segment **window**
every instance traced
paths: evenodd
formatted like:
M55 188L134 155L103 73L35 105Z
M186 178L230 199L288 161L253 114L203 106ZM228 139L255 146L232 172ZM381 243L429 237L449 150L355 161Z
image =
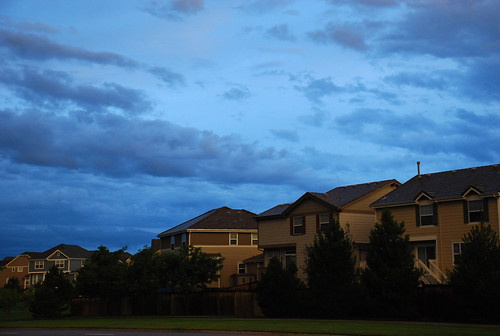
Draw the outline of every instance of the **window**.
M44 261L40 260L36 260L34 266L35 269L43 269L44 267Z
M11 270L12 272L16 272L16 267L12 267Z
M463 244L463 242L457 242L452 244L453 248L453 263L455 264L457 260L458 256L460 256L462 252Z
M246 274L246 264L242 263L238 263L238 274Z
M322 213L324 214L320 214L318 220L318 225L320 230L326 230L330 221L330 214L328 213Z
M292 235L300 235L305 233L304 218L305 217L300 216L296 216L292 218L292 224L291 231Z
M256 233L252 233L252 237L251 235L252 241L252 245L258 245L258 234Z
M175 237L173 236L171 236L171 250L174 250L175 248Z
M32 283L33 285L38 283L42 281L43 281L43 275L41 274L34 274L32 277Z
M64 268L64 260L55 260L55 265L56 267L62 269L60 268Z
M470 223L483 221L483 201L481 200L474 200L472 201L468 201L468 222Z
M279 249L269 249L271 250L266 250L267 256L268 254L268 259L270 260L274 258L278 258L279 259L281 258L280 251Z
M187 241L187 238L185 233L183 233L182 236L182 246L185 246Z
M18 266L17 268L17 272L23 272L23 266Z
M290 247L285 249L285 260L286 266L290 266L291 264L295 264L296 266L296 248L294 247Z
M230 245L238 245L238 233L230 233Z
M422 226L433 225L433 205L431 204L429 205L421 205L419 206L420 210L420 225Z
M24 289L30 288L29 287L29 278L25 277L24 280Z

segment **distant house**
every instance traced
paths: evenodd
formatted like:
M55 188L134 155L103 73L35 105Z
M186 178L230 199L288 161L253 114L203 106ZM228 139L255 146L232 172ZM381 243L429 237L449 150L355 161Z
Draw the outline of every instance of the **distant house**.
M430 283L438 283L446 280L446 270L452 270L455 259L461 252L463 235L470 231L471 227L480 223L489 223L498 233L500 224L500 164L486 166L427 174L418 174L398 188L372 204L379 219L384 209L389 209L397 222L404 221L406 230L413 245L414 253L417 258L417 265L426 272L423 281Z
M76 278L77 271L81 268L86 260L91 257L93 252L76 245L60 244L44 252L30 252L29 267L29 286L32 286L40 282L45 278L45 274L54 266L60 269L66 275L69 280L74 281Z
M401 184L396 179L339 187L324 193L308 192L293 203L278 205L256 216L259 226L259 247L264 250L264 263L266 267L271 258L276 257L280 259L283 264L295 263L298 268L298 277L305 279L306 246L311 245L317 232L322 227L327 224L333 219L337 219L345 229L347 223L354 243L358 266L362 266L365 261L366 249L369 242L369 234L375 223L375 211L371 208L370 204L397 188Z
M223 266L220 279L217 283L211 283L209 287L226 288L246 282L256 280L256 274L248 274L244 260L259 254L257 223L255 219L255 214L246 210L235 210L224 206L207 212L174 227L159 234L161 253L176 252L181 246L190 245L200 248L204 252L210 255L224 258Z
M20 286L24 289L29 288L28 279L28 266L29 254L26 252L14 257L7 257L0 261L0 286L3 286L7 283L9 278L14 277L18 279Z

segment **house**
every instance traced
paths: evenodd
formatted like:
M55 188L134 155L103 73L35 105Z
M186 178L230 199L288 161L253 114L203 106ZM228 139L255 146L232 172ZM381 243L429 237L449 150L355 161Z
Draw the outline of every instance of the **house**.
M4 286L8 281L9 278L14 277L18 279L20 286L24 289L29 288L28 279L28 261L30 257L27 251L15 257L5 257L0 263L0 286Z
M60 244L44 252L31 252L29 262L29 286L32 286L40 282L45 278L45 274L54 266L58 267L66 275L69 280L74 281L76 278L77 272L83 265L86 260L91 257L93 252L76 245Z
M491 224L494 229L499 231L500 203L500 164L428 174L420 174L420 168L417 175L398 188L372 204L379 219L384 209L389 209L397 222L404 221L406 230L412 244L417 261L417 266L424 271L425 275L422 280L428 283L438 283L446 281L446 271L452 269L456 258L461 252L463 236L470 231L471 227L483 222Z
M174 227L159 234L161 253L174 252L182 246L191 245L198 247L207 254L224 258L223 267L220 273L221 277L217 283L209 284L209 287L227 288L245 281L255 281L257 274L248 274L244 260L259 254L258 246L257 223L255 219L256 214L245 210L235 210L224 206L207 212Z
M278 257L286 265L293 263L297 264L299 278L305 279L306 246L312 245L316 233L333 219L339 220L344 229L349 223L349 230L354 244L358 267L363 265L366 254L366 248L369 242L369 234L375 223L375 212L369 205L375 201L398 187L400 183L394 179L382 181L339 187L324 193L308 192L293 203L278 205L260 214L256 217L259 229L259 247L264 250L264 262L266 266L271 258Z

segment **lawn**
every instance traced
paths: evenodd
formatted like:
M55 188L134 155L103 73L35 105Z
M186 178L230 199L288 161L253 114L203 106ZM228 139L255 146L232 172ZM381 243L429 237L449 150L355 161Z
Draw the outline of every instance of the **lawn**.
M399 322L358 321L320 320L286 319L263 319L208 317L166 317L162 316L148 317L72 317L68 316L58 319L34 319L26 311L16 310L8 315L0 313L0 328L80 328L103 329L135 329L185 331L217 331L250 332L343 335L376 335L419 336L424 335L428 336L465 335L500 335L500 326L423 323Z

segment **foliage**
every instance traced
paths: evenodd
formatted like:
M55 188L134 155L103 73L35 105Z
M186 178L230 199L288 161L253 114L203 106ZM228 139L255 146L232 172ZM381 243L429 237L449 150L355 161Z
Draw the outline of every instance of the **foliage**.
M370 235L370 243L367 254L367 269L362 272L362 282L367 291L369 313L376 316L399 317L413 317L416 313L416 291L421 273L414 267L414 259L408 235L404 235L405 231L404 222L399 223L395 221L390 211L386 209L382 212L381 222L376 224Z
M78 272L76 283L77 292L81 295L89 297L99 297L105 299L119 299L127 293L127 284L126 280L127 270L127 265L120 260L121 257L124 253L124 249L120 249L114 252L110 252L105 246L99 246L97 251L93 253L91 257Z
M455 266L450 275L450 283L453 287L457 303L457 312L466 318L496 322L500 321L500 247L498 233L489 225L481 224L473 227L463 238L464 245L462 246L461 255L457 258Z
M158 269L160 261L160 256L147 246L144 247L144 248L131 257L131 262L127 271L127 275L129 290L131 294L154 294L158 292L160 288L159 274Z
M349 316L352 312L355 294L359 292L356 285L355 259L353 255L353 246L348 231L344 231L339 222L334 219L329 224L326 229L320 230L314 239L313 245L307 247L307 254L306 271L309 290L311 297L310 303L315 315L325 317L334 317Z
M70 281L65 276L62 271L55 266L53 266L47 273L43 282L35 287L34 298L31 303L30 310L35 317L59 317L63 311L69 309L70 302L72 297L74 288Z
M8 313L16 306L19 301L20 297L20 294L18 290L5 286L2 288L0 288L0 308L3 312Z
M166 253L158 256L158 264L157 272L159 283L162 288L167 288L174 291L187 292L193 291L204 288L211 282L219 280L219 272L223 266L223 258L211 256L201 251L201 249L191 246L183 246L178 251L171 253Z
M257 296L259 305L266 316L271 317L286 317L295 316L298 312L298 298L297 293L303 286L301 282L296 278L297 267L293 264L284 268L278 258L272 258L269 263L265 272L257 285Z
M20 284L19 279L16 277L10 277L4 287L5 288L7 288L12 289L21 293L22 292L22 288Z

